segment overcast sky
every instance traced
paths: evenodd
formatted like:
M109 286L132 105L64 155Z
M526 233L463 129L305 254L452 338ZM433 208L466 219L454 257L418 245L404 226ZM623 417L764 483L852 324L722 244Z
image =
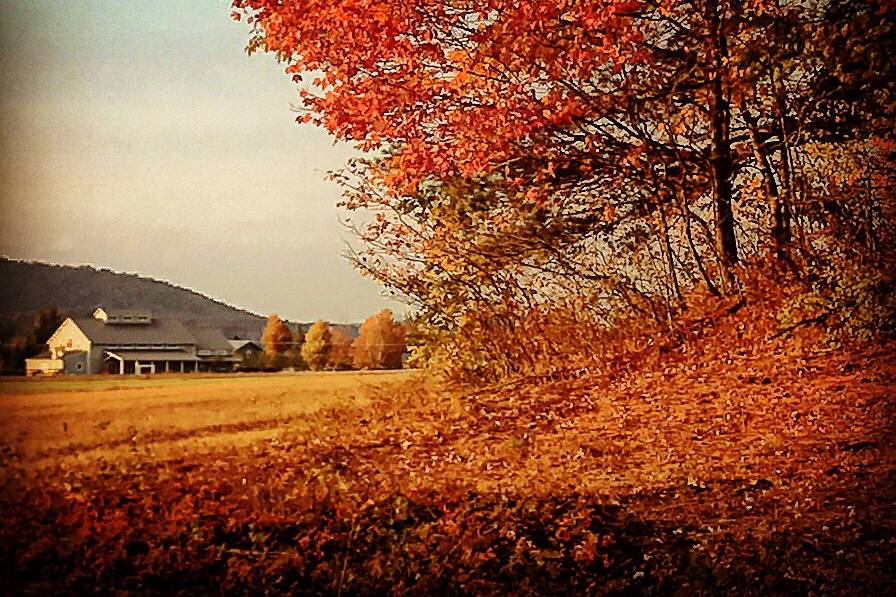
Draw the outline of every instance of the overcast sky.
M347 145L335 145L323 130L295 123L290 107L297 92L280 65L267 55L246 56L247 25L230 20L227 0L128 1L116 0L40 1L0 0L0 200L0 255L65 264L89 264L164 279L257 312L302 320L358 321L386 305L403 314L404 308L384 299L378 286L356 273L342 256L349 233L339 224L339 187L326 179L326 171L340 167L353 153Z

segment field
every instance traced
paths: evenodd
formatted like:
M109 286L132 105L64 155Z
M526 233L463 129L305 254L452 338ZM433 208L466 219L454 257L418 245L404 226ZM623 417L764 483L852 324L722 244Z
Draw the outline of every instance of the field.
M207 378L16 382L0 383L4 455L0 508L7 512L0 530L0 580L15 593L79 592L90 586L104 592L266 594L627 594L882 594L896 582L896 399L896 342L833 350L809 341L773 339L742 345L742 333L763 337L742 313L722 316L724 325L690 330L696 341L676 347L658 346L573 378L523 378L484 388L451 386L413 373L313 374Z
M321 409L365 405L368 388L406 379L409 372L344 372L261 375L194 376L170 376L118 378L103 376L86 379L59 378L42 380L0 381L0 442L5 458L29 467L91 465L101 461L112 462L159 461L245 446L254 442L272 441L304 424L302 416Z

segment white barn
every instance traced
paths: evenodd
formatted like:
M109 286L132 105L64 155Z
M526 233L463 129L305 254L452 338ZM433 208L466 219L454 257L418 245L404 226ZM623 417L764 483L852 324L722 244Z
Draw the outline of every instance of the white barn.
M206 328L189 328L176 319L153 316L149 310L117 310L97 308L91 317L67 318L47 342L51 358L63 361L65 372L75 374L95 374L105 372L118 374L231 370L233 365L233 349L220 331Z

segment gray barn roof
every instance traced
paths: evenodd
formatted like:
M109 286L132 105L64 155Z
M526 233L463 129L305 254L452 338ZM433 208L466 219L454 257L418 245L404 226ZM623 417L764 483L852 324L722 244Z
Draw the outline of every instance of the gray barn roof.
M232 347L235 352L243 349L249 345L251 345L258 350L262 350L262 346L258 343L254 341L250 340L237 339L227 340Z
M123 317L140 318L140 317L150 319L152 318L152 313L150 310L142 309L122 309L98 307L98 309L102 309L109 317L125 318Z
M190 331L196 340L196 346L197 350L225 351L228 353L233 353L233 348L221 331L213 328L195 327L191 327Z
M186 327L177 320L169 318L154 318L150 323L138 326L128 325L107 324L100 320L85 317L73 318L74 322L93 343L98 344L165 344L194 345L197 341Z

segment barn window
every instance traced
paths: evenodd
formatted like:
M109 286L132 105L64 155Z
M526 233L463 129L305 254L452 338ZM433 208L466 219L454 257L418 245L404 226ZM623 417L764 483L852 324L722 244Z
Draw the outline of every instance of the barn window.
M67 342L66 347L71 348L73 345L73 341L72 339L68 339Z

